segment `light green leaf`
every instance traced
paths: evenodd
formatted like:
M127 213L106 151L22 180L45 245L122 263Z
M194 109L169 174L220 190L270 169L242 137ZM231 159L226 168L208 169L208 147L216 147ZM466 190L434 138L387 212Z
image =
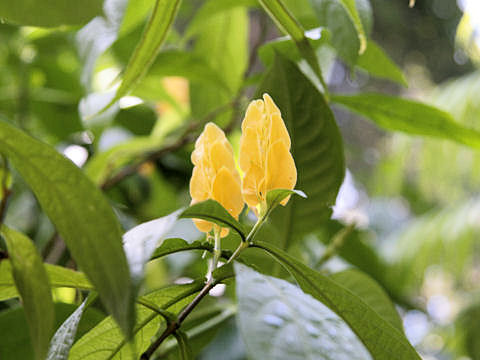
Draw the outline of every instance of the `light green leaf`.
M347 64L351 66L355 65L359 56L364 53L367 47L367 38L371 28L372 22L372 12L370 4L368 0L310 0L321 26L324 26L330 30L332 44L336 49L338 54Z
M291 198L285 208L277 209L273 214L274 223L279 230L280 236L278 246L284 249L288 248L294 240L318 228L331 214L330 206L334 204L338 191L343 180L345 170L343 148L341 136L332 113L321 94L297 67L294 63L278 56L259 88L258 93L268 93L280 109L292 140L292 154L296 164L298 177L296 186L308 195L307 200L296 197Z
M361 342L344 321L337 315L320 302L305 293L299 288L283 280L261 274L243 265L236 264L236 292L238 300L238 320L239 328L247 349L248 357L254 360L272 359L279 360L293 360L313 359L325 360L342 359L363 360L372 358Z
M403 334L389 322L381 317L369 304L360 298L354 293L330 278L304 265L283 251L266 242L257 242L253 246L266 250L290 272L304 292L311 295L332 310L346 322L366 347L374 359L379 360L401 359L406 360L421 360L419 356Z
M216 71L218 77L222 78L227 87L228 91L211 82L197 81L192 81L190 89L191 103L191 111L194 118L201 119L220 106L230 103L237 93L242 85L243 77L248 61L248 18L246 9L242 7L234 7L211 16L208 22L204 23L196 35L194 53L197 58L202 58L205 64ZM214 121L221 125L230 121L231 111L215 117Z
M450 114L431 106L414 101L391 96L369 93L364 94L350 95L335 95L332 100L369 119L379 126L387 130L399 131L416 135L429 136L452 140L474 148L480 148L480 132L463 126L455 121Z
M179 218L189 218L200 219L210 221L214 223L223 227L229 227L238 233L244 241L246 237L243 225L238 222L233 216L229 214L227 210L220 204L216 201L212 199L197 203L191 206L182 212L179 216Z
M328 89L323 77L319 63L315 52L307 37L305 36L305 32L301 25L294 17L284 4L279 0L259 0L260 3L269 14L281 30L286 34L290 35L292 39L295 43L300 53L307 62L321 83L325 93L328 97Z
M379 314L384 319L400 331L403 332L403 328L402 321L392 302L383 289L374 280L364 273L355 269L350 269L332 274L331 277L335 282L346 288L356 295Z
M365 52L359 57L356 65L365 70L372 75L377 77L391 80L403 86L409 86L403 73L393 61L388 56L379 45L370 39Z
M130 333L134 321L133 290L127 260L122 248L120 226L108 202L98 188L83 174L81 170L51 147L31 137L4 121L0 121L0 150L9 160L33 191L43 209L55 225L77 263L94 285L107 309L116 319L125 333Z
M91 290L94 288L83 273L75 271L55 265L45 264L44 265L51 287L67 287L85 290ZM11 262L7 259L0 261L0 301L2 301L19 296L11 273Z
M123 96L127 94L138 81L148 70L157 55L176 16L181 0L157 0L153 11L149 21L143 34L140 42L135 49L124 72L122 81L114 97L111 101L102 111L102 112L112 105Z
M53 333L53 328L55 317L53 303L49 281L40 256L31 240L23 234L2 226L1 233L6 242L12 267L12 274L23 304L36 359L43 360L48 350L50 339Z
M29 0L20 0L15 2L5 1L0 2L0 19L5 21L24 26L51 27L55 27L63 25L81 25L86 23L94 17L102 14L102 10L103 0L86 0L79 2L74 2L67 0L57 0L49 1L48 4L41 2Z
M119 359L128 359L132 358L131 348L120 330L111 317L108 317L100 323L76 342L71 350L69 360L96 360ZM158 307L176 314L181 310L204 285L203 280L199 280L189 284L181 285L172 285L153 292L144 296L148 302L153 302ZM137 305L137 317L134 329L134 337L133 339L134 347L138 353L142 353L151 344L151 339L158 331L160 326L164 325L164 319L156 312L144 306Z

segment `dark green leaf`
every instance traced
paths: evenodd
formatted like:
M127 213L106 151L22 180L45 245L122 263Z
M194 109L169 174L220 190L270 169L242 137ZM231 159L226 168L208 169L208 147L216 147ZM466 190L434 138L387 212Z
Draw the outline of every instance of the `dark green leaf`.
M408 86L405 76L395 63L391 60L381 47L372 40L369 40L366 51L359 57L356 65L367 71L374 76L391 80L396 82L404 86Z
M69 360L105 360L115 358L124 359L128 359L132 358L132 351L121 331L111 317L107 317L94 328L75 343L71 350ZM172 285L156 291L144 296L148 302L152 302L158 307L176 314L187 304L192 300L192 297L204 286L203 279L189 284L181 285ZM156 312L144 306L137 305L137 317L134 329L134 336L133 340L135 348L138 353L144 352L151 342L151 338L156 334L160 326L164 324L164 319Z
M388 321L393 326L400 331L403 332L403 328L402 321L394 305L385 292L375 281L361 271L354 269L350 269L335 273L331 277L335 282L346 288L356 295L374 310L384 319Z
M85 290L90 290L94 288L83 273L74 271L69 269L54 265L48 264L44 264L51 287L67 287ZM2 260L0 263L0 301L6 300L12 298L19 297L11 272L11 264L9 260Z
M332 100L371 120L381 127L387 130L400 131L411 134L436 137L455 141L476 148L480 148L480 132L463 126L455 121L450 114L431 106L421 103L396 97L371 93L373 94L343 95L335 95Z
M267 192L266 200L267 202L267 207L268 211L271 211L278 205L286 198L289 196L293 195L297 195L303 198L307 198L307 196L304 192L300 190L280 189L275 189Z
M238 300L238 324L247 348L249 358L254 359L298 360L305 359L371 359L370 355L361 342L344 321L337 315L320 302L303 292L297 287L283 280L261 274L238 263L235 267L236 273L236 292Z
M81 170L51 147L32 138L4 121L0 121L0 152L4 153L33 191L44 210L56 226L60 234L65 241L74 259L94 285L107 309L115 318L126 333L130 333L134 318L133 291L127 260L122 248L120 226L108 202L98 188L83 174Z
M303 190L307 194L309 199L291 198L285 208L277 209L273 215L274 224L278 227L280 236L279 247L286 249L291 245L294 239L314 230L320 226L322 222L329 218L331 213L330 207L334 204L338 191L343 180L345 170L343 148L341 136L332 113L322 96L314 86L293 63L281 57L277 57L273 66L260 86L257 94L268 93L273 99L280 109L292 140L292 154L296 164L298 177L296 187Z
M374 359L379 360L401 359L406 360L412 359L420 360L419 356L401 331L396 328L383 318L367 303L352 292L328 277L304 265L283 251L268 243L261 243L257 242L253 246L259 247L267 251L275 258L290 272L304 292L311 295L331 309L345 321L365 345Z
M50 339L53 333L53 328L55 317L53 303L50 286L47 275L40 256L31 240L23 234L2 226L1 233L6 241L12 267L12 274L23 304L36 359L43 360L48 350Z
M236 231L241 237L244 241L246 237L243 225L238 222L234 217L230 215L226 209L216 201L210 199L190 206L179 215L179 218L189 218L200 219L210 221L214 223L223 227L229 227Z
M42 2L27 0L13 1L15 2L5 1L0 2L0 19L17 24L25 26L50 27L55 27L63 25L81 25L86 23L94 17L102 14L103 0L86 0L79 2L74 2L67 0L56 0L50 1L46 4Z
M152 14L140 42L135 49L124 72L122 81L112 101L101 111L105 110L123 96L127 94L138 81L147 71L152 64L163 43L170 28L176 16L181 0L157 0Z
M338 54L347 64L351 66L355 65L359 56L363 51L362 46L367 46L367 37L371 27L372 21L372 13L370 4L368 0L310 0L321 26L324 26L330 30L332 44L336 49Z

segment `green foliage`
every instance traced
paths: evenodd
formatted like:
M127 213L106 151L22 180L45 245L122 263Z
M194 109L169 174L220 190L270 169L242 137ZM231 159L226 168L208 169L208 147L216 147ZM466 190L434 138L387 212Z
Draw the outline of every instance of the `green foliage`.
M39 360L43 359L47 353L50 338L53 332L54 314L53 302L47 275L40 257L34 245L29 238L20 233L3 226L0 231L6 241L11 260L12 275L24 306L26 319L29 327L32 342L35 353L35 358Z
M411 134L436 137L452 140L476 148L480 147L480 132L473 129L466 128L455 122L451 115L434 107L421 103L396 97L382 95L380 94L360 94L358 95L334 95L333 101L345 106L353 111L362 115L372 120L379 126L385 129L405 132Z
M2 20L25 26L52 27L63 25L82 25L86 23L94 17L102 14L102 6L103 2L100 0L87 0L80 3L72 3L67 0L56 0L49 2L47 7L44 4L29 0L23 0L12 3L3 2L0 6L0 17Z
M314 86L293 63L279 56L259 87L258 93L268 93L274 98L281 112L292 139L292 153L296 164L298 177L296 187L307 193L308 199L302 199L294 196L285 207L274 212L273 217L281 238L276 240L281 248L288 248L295 240L319 227L322 221L327 220L331 213L330 207L335 201L336 196L344 177L344 159L341 135L336 124L332 113L322 96Z
M127 335L131 331L134 316L133 309L133 291L127 261L121 245L120 227L107 201L100 192L75 165L49 146L34 139L2 120L0 126L0 150L5 154L32 189L43 208L57 227L75 259L98 290L100 297L119 323Z

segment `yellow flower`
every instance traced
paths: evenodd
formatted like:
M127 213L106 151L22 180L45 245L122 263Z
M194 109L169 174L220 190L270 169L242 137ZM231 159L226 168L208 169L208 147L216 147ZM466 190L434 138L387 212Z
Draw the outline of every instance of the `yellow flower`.
M293 189L297 179L297 173L294 161L290 151L291 143L289 135L278 108L268 94L263 94L263 100L254 100L249 104L242 125L242 134L240 142L240 166L244 174L242 186L242 193L245 201L257 214L265 209L267 191L275 189ZM280 203L285 206L290 197Z
M190 182L190 192L192 199L192 204L210 199L216 200L234 217L238 219L238 217L244 205L241 192L241 180L235 165L232 148L224 133L219 127L212 123L207 123L202 133L197 140L195 144L195 148L191 156L191 161L195 165ZM200 231L207 233L211 231L214 224L204 220L193 220ZM221 233L221 237L228 235L228 228L222 228Z

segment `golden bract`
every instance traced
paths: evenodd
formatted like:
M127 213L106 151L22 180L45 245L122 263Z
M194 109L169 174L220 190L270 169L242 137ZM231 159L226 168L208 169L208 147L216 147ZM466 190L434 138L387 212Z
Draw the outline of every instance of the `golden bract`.
M242 134L240 142L240 166L244 174L242 186L242 192L245 202L258 213L258 207L265 208L267 192L274 189L293 189L297 179L297 173L294 161L290 151L291 143L290 138L279 109L268 94L263 94L263 100L254 100L249 104L242 125ZM289 196L280 203L284 205L288 202Z
M192 199L192 204L210 199L216 200L234 217L238 219L238 217L244 205L241 193L241 183L239 175L235 165L232 148L223 131L216 125L212 123L208 123L195 143L195 148L191 156L192 163L195 164L190 182L190 192ZM212 230L214 224L204 220L193 220L200 231L208 233ZM222 227L221 236L223 237L228 234L228 229Z

